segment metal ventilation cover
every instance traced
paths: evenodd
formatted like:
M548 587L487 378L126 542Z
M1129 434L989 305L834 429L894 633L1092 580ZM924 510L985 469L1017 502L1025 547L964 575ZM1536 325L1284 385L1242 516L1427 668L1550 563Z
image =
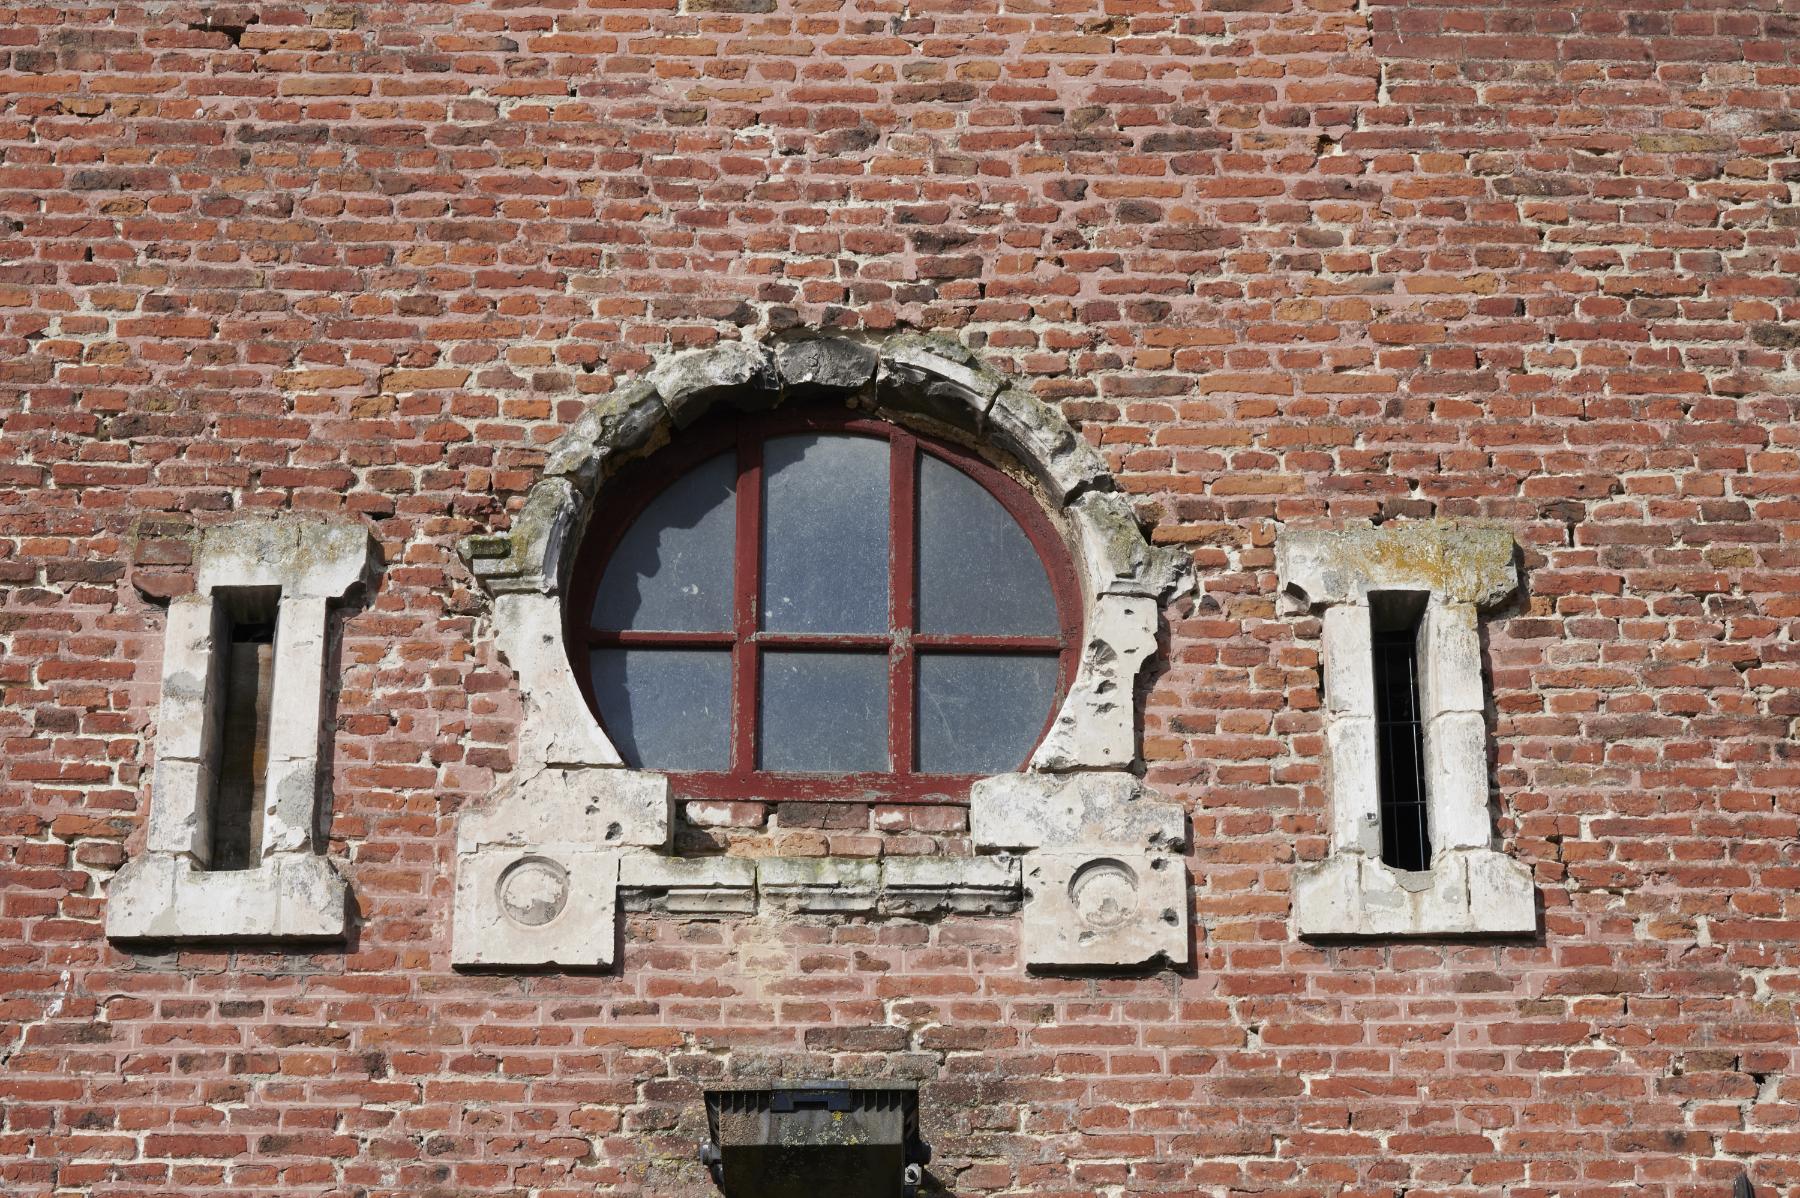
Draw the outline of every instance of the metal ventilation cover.
M700 1156L726 1198L914 1198L930 1153L919 1134L916 1085L901 1083L858 1084L842 1081L819 1081L776 1087L709 1091L705 1094L710 1140L700 1146Z

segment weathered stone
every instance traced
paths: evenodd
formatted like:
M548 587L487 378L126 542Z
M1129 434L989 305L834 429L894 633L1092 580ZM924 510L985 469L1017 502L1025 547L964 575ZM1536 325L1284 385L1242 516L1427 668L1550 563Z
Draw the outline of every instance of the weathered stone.
M791 388L825 391L852 392L861 388L873 378L878 364L878 354L875 347L841 338L820 337L785 343L776 351L775 365L783 384Z
M148 851L183 854L203 866L209 858L212 826L210 798L216 789L215 763L222 705L213 700L221 694L227 622L223 607L209 594L193 594L171 601L165 626L161 700L158 712L157 747L146 847Z
M1380 776L1376 728L1373 718L1360 716L1329 719L1325 729L1330 810L1330 829L1333 852L1380 853L1381 825L1379 810Z
M339 598L364 579L375 557L369 532L361 525L290 516L271 519L248 517L204 529L196 564L197 588L203 595L218 587L279 587L284 594Z
M960 366L982 369L979 355L961 342L954 334L946 332L903 332L886 339L881 348L883 360L918 360L918 355L924 355Z
M1415 521L1380 525L1356 524L1327 529L1283 529L1278 537L1276 551L1278 577L1284 590L1310 606L1365 602L1370 590L1413 590L1430 592L1446 602L1491 606L1505 600L1517 587L1513 537L1504 529L1446 521Z
M754 343L732 342L675 355L656 365L650 377L677 427L683 429L701 418L717 400L729 396L738 407L767 407L778 399L774 373L766 349Z
M880 882L880 862L870 859L819 857L769 857L758 861L758 889L761 895L793 910L811 912L869 912L875 909Z
M886 343L880 354L881 378L884 384L922 392L928 398L941 402L948 401L967 410L970 418L959 423L973 424L987 413L1005 383L1000 377L984 370L964 348L943 338L903 336Z
M1192 584L1191 558L1183 551L1151 545L1145 538L1128 500L1117 492L1095 491L1083 494L1065 510L1076 531L1089 586L1097 593L1126 594L1162 599Z
M327 631L327 601L320 597L284 594L280 602L274 650L276 693L273 702L277 711L294 713L298 719L273 719L269 726L264 796L263 855L312 851L318 807L318 767L320 748L320 719L325 707L325 666Z
M1419 631L1419 701L1421 710L1439 714L1453 711L1480 714L1486 709L1486 692L1483 679L1477 611L1471 604L1447 604L1434 602L1427 605Z
M1326 608L1322 621L1323 667L1323 699L1328 716L1372 720L1376 714L1373 665L1373 628L1368 607L1356 604L1339 604Z
M1135 851L1174 851L1186 844L1186 815L1179 805L1164 801L1136 776L1119 771L1061 776L1030 773L1008 774L981 779L972 787L970 814L972 840L980 848L1021 850L1105 846Z
M1126 854L1042 850L1027 857L1023 880L1025 892L1023 950L1026 965L1041 968L1128 967L1161 959L1175 966L1189 960L1188 891L1186 867L1178 857L1165 854Z
M484 534L467 537L460 542L459 549L464 558L472 563L478 560L501 559L511 556L512 542L510 537L503 534Z
M595 850L637 846L659 848L668 845L672 829L672 804L667 776L659 773L626 769L548 766L537 770L521 769L517 789L488 809L467 813L458 824L458 848L465 853L495 846L521 847L563 845Z
M570 538L582 509L579 494L571 480L561 477L543 478L531 489L522 508L513 515L508 537L510 547L506 556L476 554L476 539L466 538L459 546L459 551L491 593L526 592L549 592L557 589L562 580ZM480 546L488 549L485 536Z
M501 655L517 677L523 708L519 739L520 771L527 772L551 766L620 766L622 759L588 709L564 647L561 607L555 596L534 591L496 595L493 610L496 643Z
M1485 723L1481 714L1474 712L1449 712L1429 715L1424 728L1424 759L1431 838L1434 849L1487 848L1493 839L1488 800L1489 789Z
M646 852L624 854L620 862L620 885L632 898L643 900L636 906L675 913L748 913L757 909L756 862L747 858L725 857L681 858Z
M1529 869L1524 864L1491 849L1437 851L1429 872L1410 873L1394 870L1370 855L1342 854L1295 871L1293 886L1293 920L1296 934L1307 937L1494 935L1528 934L1536 930L1535 893Z
M209 757L198 760L159 757L153 770L151 803L145 846L149 853L168 853L182 855L201 865L209 863L212 827L210 798L216 793L216 773Z
M1020 861L1015 857L1001 855L972 857L892 857L881 862L881 910L895 914L917 914L940 911L970 914L999 912L1016 906L1022 895Z
M1060 505L1082 490L1098 489L1107 476L1104 460L1055 409L1024 389L1012 388L999 392L986 412L993 439L1033 471Z
M622 387L594 402L551 447L543 472L545 477L566 477L576 489L587 495L612 468L611 462L649 451L671 424L671 416L652 382L643 380Z
M1076 677L1047 735L1032 757L1032 769L1051 771L1128 766L1136 757L1136 678L1143 665L1155 653L1158 606L1154 600L1139 596L1103 595L1092 599L1085 621L1084 640Z
M529 849L491 848L460 856L457 870L452 959L457 967L506 967L559 965L576 968L605 968L614 964L617 933L615 914L619 874L618 852L534 847Z
M266 859L255 869L210 872L196 867L187 857L153 852L128 863L113 880L108 892L107 934L112 939L189 941L341 939L346 930L348 887L327 860L311 854L289 854Z
M192 594L170 601L165 624L157 747L159 760L181 759L191 762L211 762L220 715L208 697L216 692L224 658L219 651L228 636L228 622L222 606L214 602L210 594Z
M310 939L341 939L346 932L349 892L348 885L326 858L308 850L265 859L264 868L273 863L278 875L278 910L274 936L281 938ZM202 876L219 877L228 876L216 873Z

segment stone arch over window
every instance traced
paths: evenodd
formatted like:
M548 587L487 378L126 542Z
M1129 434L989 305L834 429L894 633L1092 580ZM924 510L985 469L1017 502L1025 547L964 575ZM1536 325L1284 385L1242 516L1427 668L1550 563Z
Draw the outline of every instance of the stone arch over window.
M618 906L676 911L749 911L764 901L812 911L882 913L1023 908L1026 961L1036 966L1134 966L1156 958L1185 963L1188 951L1184 813L1158 798L1130 771L1137 757L1137 674L1154 652L1162 604L1190 582L1187 555L1147 542L1125 497L1115 490L1102 460L1053 407L984 365L954 341L904 334L877 344L829 336L769 345L737 343L672 356L590 408L557 442L507 534L467 538L460 550L491 597L494 643L517 677L523 705L514 771L486 805L463 815L459 826L454 960L467 967L612 965ZM1026 473L1067 540L1079 577L1082 634L1073 677L1050 728L1022 770L980 779L969 793L974 856L871 859L680 857L670 853L674 820L667 776L629 766L589 709L565 646L565 595L586 528L621 468L660 450L721 405L753 412L818 401L854 405L864 416L961 438Z

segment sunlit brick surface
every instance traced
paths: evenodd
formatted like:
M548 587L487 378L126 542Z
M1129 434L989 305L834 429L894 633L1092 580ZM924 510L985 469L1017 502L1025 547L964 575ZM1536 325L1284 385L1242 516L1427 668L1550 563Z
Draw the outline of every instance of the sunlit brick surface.
M1794 762L1800 623L1798 16L1778 0L1365 0L658 2L30 5L0 5L0 1190L9 1195L698 1197L713 1191L694 1157L705 1086L777 1074L917 1077L937 1184L954 1195L1509 1195L1513 1198L1711 1198L1748 1167L1760 1195L1800 1195L1800 769ZM1017 918L631 917L615 975L459 976L448 967L454 820L509 768L518 700L455 538L501 529L559 430L666 350L801 328L946 331L1055 402L1103 452L1159 541L1192 547L1201 587L1172 607L1142 735L1150 782L1192 810L1196 965L1116 979L1030 975L1019 966ZM388 566L342 635L330 847L361 907L347 951L126 953L101 938L104 887L144 831L166 596L186 586L190 530L230 511L284 508L366 519ZM1545 912L1536 942L1308 947L1289 937L1289 873L1326 852L1316 619L1276 615L1272 542L1282 521L1439 515L1498 521L1524 547L1522 595L1484 623L1499 844L1534 869ZM786 854L967 851L962 809L707 802L688 812L683 847Z

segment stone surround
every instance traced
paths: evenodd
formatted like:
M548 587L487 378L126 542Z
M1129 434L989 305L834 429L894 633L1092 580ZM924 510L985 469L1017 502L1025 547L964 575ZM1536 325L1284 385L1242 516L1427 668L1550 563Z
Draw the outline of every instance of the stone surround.
M370 534L359 525L286 515L274 518L250 516L207 528L198 541L194 592L171 599L165 627L162 685L150 816L144 849L121 869L109 888L106 915L107 936L120 940L334 939L346 933L347 883L318 850L323 813L329 811L328 781L319 775L320 744L327 699L326 661L328 609L365 581L376 558ZM278 592L270 726L260 858L252 868L237 870L210 869L217 759L229 598L253 591Z
M621 908L747 911L768 900L799 911L853 913L991 910L1022 906L1028 964L1039 967L1120 967L1189 957L1183 814L1127 772L1136 760L1136 676L1155 651L1161 603L1190 584L1185 555L1149 545L1098 456L1054 408L985 367L971 352L949 340L901 334L878 344L820 336L777 344L735 343L669 357L638 382L598 402L558 441L508 534L465 540L462 552L491 594L495 642L516 674L524 705L517 768L485 809L465 814L459 829L454 958L459 966L611 966L615 957L614 915ZM666 779L654 772L627 768L584 702L563 643L563 582L597 493L617 467L666 443L719 403L758 411L784 402L825 398L854 402L889 420L943 424L994 448L1024 469L1052 503L1077 552L1082 575L1083 639L1076 676L1046 736L1023 773L986 779L970 798L978 858L860 859L826 858L686 859L673 855L673 815ZM538 925L524 926L507 893L525 862L535 862L532 885L557 891L556 912ZM1070 795L1080 795L1081 811L1054 828L1048 814ZM1029 844L1002 829L1030 829Z
M1284 592L1303 611L1321 611L1330 808L1330 852L1325 861L1298 868L1293 883L1293 927L1300 936L1439 936L1481 934L1531 934L1538 924L1530 868L1493 848L1478 611L1504 602L1517 588L1513 536L1501 529L1444 521L1284 529L1277 542L1277 569ZM1423 592L1427 598L1418 633L1420 718L1423 724L1428 821L1433 851L1429 870L1397 870L1382 861L1370 593Z

